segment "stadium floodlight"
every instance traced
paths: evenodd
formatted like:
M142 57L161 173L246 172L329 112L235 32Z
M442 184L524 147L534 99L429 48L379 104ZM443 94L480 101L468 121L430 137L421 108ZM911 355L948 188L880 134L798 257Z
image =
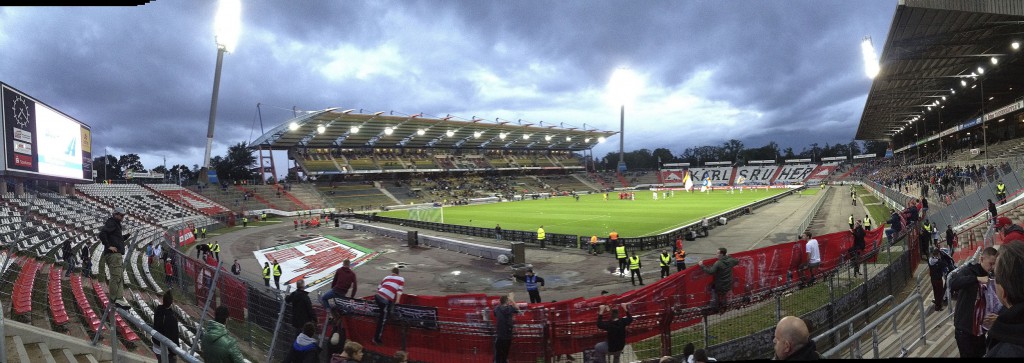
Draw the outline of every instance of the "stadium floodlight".
M421 136L425 134L426 130L421 128L417 130L417 135L421 135Z
M1014 50L1019 50L1020 46L1020 43L1017 41L1015 41L1011 43L1011 48Z
M220 0L215 21L215 39L218 46L226 52L232 52L237 44L241 29L241 0Z
M610 98L615 104L620 105L619 158L616 169L620 172L626 172L626 165L624 155L624 121L625 107L632 104L643 89L643 82L640 76L628 68L623 67L615 70L612 75L607 87L607 93Z
M872 79L876 77L880 70L880 68L876 53L870 36L864 36L861 46L865 67L865 72L868 77Z
M474 138L480 138L482 134L482 132L478 131L477 131L473 133Z
M387 135L391 135L394 131L394 129L393 128L389 126L384 129L384 133Z
M508 134L503 132L499 134L499 138L503 140L506 139L507 135Z
M977 72L979 75L983 75L985 71L983 67L978 67Z
M530 135L528 134L523 134L522 138L525 140L528 140L530 137Z
M993 57L991 58L991 62L993 65L997 65L998 63L998 59L997 57Z
M455 131L449 130L446 133L446 135L449 137L453 137L455 133L453 132Z
M941 100L945 101L946 100L946 96L942 96L941 99Z
M966 87L967 86L967 82L965 80L961 80L960 83L962 87Z
M214 26L215 34L215 42L217 46L217 57L208 126L207 144L205 151L203 168L200 173L201 180L206 181L208 171L210 167L210 158L212 150L221 73L224 53L231 52L235 48L240 30L241 4L240 0L220 0Z
M589 143L590 142L591 138L585 138L584 142L587 143Z
M326 130L325 126L321 125L318 125L316 130L319 134L323 134Z
M597 143L602 143L606 140L605 137L601 136L603 137L599 137L597 141L599 142Z
M545 141L551 141L552 137L551 135L546 135L545 137Z
M572 140L573 139L569 136L566 136L566 142L571 142Z
M951 90L950 88L951 94L956 94L956 93L955 89L951 88Z
M353 134L357 134L359 132L360 128L357 126L352 126L350 129L350 133Z
M289 130L294 131L298 129L299 127L299 125L295 122L291 122L289 125Z

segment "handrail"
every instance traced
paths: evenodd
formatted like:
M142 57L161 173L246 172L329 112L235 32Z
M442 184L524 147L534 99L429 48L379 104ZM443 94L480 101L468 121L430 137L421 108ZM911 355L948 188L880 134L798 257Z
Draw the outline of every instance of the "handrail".
M810 212L801 223L800 226L796 232L800 234L804 233L809 227L813 218L817 213L823 204L824 200L828 197L836 190L832 187L826 188L826 190L815 203L813 207L810 210Z
M131 323L147 334L151 335L153 339L160 342L161 348L165 353L168 349L187 363L201 363L201 361L194 356L189 354L169 339L141 320L130 314L126 311L120 308L115 308L118 315ZM161 361L166 362L167 354L161 354Z
M915 292L904 301L869 324L832 348L821 354L822 358L832 358L852 344L858 344L861 337L869 332L872 332L872 341L873 345L874 359L879 359L878 338L875 333L876 327L880 325L887 319L894 319L896 314L901 312L908 307L915 307L914 302L920 310L921 338L925 338L926 331L925 312L925 308L923 302L923 298L920 292ZM901 340L902 345L902 335L900 335Z
M837 332L842 328L849 327L852 336L853 325L854 321L869 313L896 298L892 295L888 295L871 306L844 321L836 325L832 328L814 337L813 340L816 344L822 339Z
M973 255L951 271L945 276L945 281L949 281L952 276L963 268L967 266L971 263L979 259L985 247L986 246L978 246L976 251ZM951 289L946 288L944 294L946 300L951 300Z

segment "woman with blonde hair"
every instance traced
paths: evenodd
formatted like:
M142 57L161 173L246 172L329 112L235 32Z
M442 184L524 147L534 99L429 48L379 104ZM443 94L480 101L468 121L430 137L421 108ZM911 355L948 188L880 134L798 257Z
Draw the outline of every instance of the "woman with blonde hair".
M331 363L360 363L363 357L363 346L356 342L350 340L345 343L344 348L342 353L334 355L331 360Z

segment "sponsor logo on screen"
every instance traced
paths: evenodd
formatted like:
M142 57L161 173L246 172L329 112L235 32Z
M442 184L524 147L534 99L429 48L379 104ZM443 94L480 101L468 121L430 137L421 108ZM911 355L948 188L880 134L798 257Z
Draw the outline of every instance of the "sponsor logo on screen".
M16 128L13 128L14 133L13 138L16 140L18 140L31 143L32 141L32 133L28 131L20 129L15 127Z
M16 141L12 144L14 144L14 152L23 154L28 155L32 155L32 148L31 144L23 142L17 141Z
M33 158L30 156L26 156L15 154L14 157L14 164L18 166L30 168L33 166Z

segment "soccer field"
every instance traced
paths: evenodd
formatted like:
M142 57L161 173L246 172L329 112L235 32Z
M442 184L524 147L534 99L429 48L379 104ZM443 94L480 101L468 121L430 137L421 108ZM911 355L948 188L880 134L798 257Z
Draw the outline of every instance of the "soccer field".
M785 188L776 189L738 192L715 191L711 193L690 193L677 191L674 196L653 200L651 191L636 191L636 200L618 200L618 192L611 192L607 201L603 200L603 194L583 195L578 202L573 197L556 197L545 200L531 200L480 205L445 207L443 213L444 223L490 228L498 224L505 230L535 231L542 224L546 232L588 236L594 234L605 238L614 228L622 237L635 237L656 235L699 220L703 217L727 211L763 199L789 191ZM397 218L409 218L409 211L389 211L379 215Z

